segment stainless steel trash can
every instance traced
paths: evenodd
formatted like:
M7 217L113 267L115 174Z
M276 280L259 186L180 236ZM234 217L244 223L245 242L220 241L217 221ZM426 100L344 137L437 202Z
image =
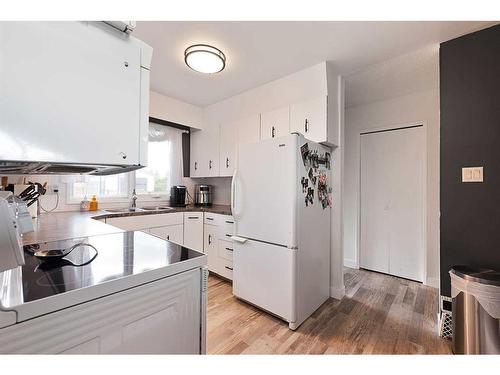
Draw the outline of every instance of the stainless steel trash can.
M454 266L450 272L452 287L453 346L453 353L458 354L500 354L500 272L489 269L465 266Z

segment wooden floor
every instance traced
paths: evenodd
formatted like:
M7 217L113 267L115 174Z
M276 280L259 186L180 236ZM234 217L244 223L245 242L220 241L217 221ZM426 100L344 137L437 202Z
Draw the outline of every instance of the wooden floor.
M307 320L295 331L289 330L286 323L235 298L231 292L232 287L230 283L211 275L209 279L207 353L212 354L356 354L451 354L451 343L440 338L437 333L438 294L437 290L418 283L382 274L360 270L345 269L346 295L341 301L330 299L326 302Z

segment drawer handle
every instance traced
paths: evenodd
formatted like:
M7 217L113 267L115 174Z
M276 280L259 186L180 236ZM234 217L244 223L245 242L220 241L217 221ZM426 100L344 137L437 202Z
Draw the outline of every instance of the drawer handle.
M226 247L225 249L232 252L234 250L231 248Z
M212 221L214 220L214 218L208 217L205 219Z
M226 237L232 237L232 235L230 234L225 234Z
M199 217L195 217L192 216L188 217L188 219L199 219Z
M233 271L233 268L228 266L225 266L226 269Z
M210 245L212 242L212 237L209 233L208 238L208 244Z
M234 224L234 221L227 221L226 219L225 223L232 224Z

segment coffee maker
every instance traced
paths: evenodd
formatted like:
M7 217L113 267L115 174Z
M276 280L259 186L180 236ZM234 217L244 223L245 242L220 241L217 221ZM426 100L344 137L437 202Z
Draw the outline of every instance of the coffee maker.
M186 206L186 187L182 185L176 185L171 187L170 196L170 206L173 207L182 207Z

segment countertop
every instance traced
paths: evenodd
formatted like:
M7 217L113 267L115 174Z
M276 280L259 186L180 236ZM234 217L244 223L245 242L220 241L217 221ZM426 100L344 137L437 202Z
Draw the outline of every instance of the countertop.
M25 265L16 269L0 273L0 287L3 308L17 311L17 321L22 321L130 288L193 269L203 267L207 262L204 254L139 231L124 232L120 233L97 235L71 240L65 240L35 245L25 251ZM61 261L43 262L32 255L30 251L58 249L66 249L77 244L84 244L77 247ZM68 264L68 260L81 267L75 267ZM106 228L107 224L99 223Z
M231 215L231 210L230 206L222 205L214 205L207 207L201 207L190 205L185 207L176 207L170 210L160 211L113 212L109 212L103 210L91 212L64 212L42 213L38 218L34 219L34 232L24 234L22 239L23 245L81 237L118 233L122 233L125 231L100 221L107 218L158 214L178 212L208 212L227 215Z

